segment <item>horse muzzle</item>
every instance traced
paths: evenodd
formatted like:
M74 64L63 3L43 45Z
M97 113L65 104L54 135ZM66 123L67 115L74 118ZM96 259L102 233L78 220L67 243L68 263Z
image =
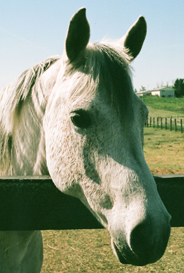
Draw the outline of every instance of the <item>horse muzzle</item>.
M167 246L168 241L170 233L170 227L169 223L163 230L162 234L155 232L154 227L147 226L146 220L140 224L133 228L129 236L124 240L115 238L115 239L111 238L111 243L112 249L115 255L119 261L123 264L131 264L137 266L143 266L158 261L163 255Z

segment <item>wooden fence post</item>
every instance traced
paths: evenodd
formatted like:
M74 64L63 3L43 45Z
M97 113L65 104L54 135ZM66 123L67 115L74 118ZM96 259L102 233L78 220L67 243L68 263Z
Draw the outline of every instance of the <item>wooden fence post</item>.
M167 131L167 118L165 118L165 128Z
M175 129L176 132L177 130L177 121L178 120L174 119Z
M181 133L183 133L183 130L182 119L180 119L181 127Z
M150 126L149 125L148 119L147 117L145 124L146 127Z
M149 127L165 129L170 129L171 132L173 130L173 126L174 124L174 129L177 133L179 126L182 134L184 131L183 126L183 119L179 119L173 118L171 117L169 121L167 120L170 118L154 117L148 117L146 121L145 126ZM164 120L165 118L165 122Z

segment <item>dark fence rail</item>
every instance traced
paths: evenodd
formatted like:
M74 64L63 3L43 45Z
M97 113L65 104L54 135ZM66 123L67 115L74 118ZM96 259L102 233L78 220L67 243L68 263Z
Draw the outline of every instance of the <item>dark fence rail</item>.
M102 228L101 225L78 199L66 195L62 193L56 188L49 176L43 176L41 177L0 177L0 230L37 230L60 229L91 229ZM184 175L163 175L154 177L158 188L159 193L165 205L172 216L171 226L176 227L184 226Z
M159 128L168 130L173 131L180 131L182 134L184 131L184 119L178 118L172 118L154 117L148 117L146 124L147 127Z

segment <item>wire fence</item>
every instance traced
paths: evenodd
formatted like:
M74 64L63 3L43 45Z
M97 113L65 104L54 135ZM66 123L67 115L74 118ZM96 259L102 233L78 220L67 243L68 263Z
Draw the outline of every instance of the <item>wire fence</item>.
M180 131L182 134L184 131L184 119L179 118L175 118L171 117L172 118L155 117L148 117L148 118L146 122L146 127L150 127L163 129L173 131Z

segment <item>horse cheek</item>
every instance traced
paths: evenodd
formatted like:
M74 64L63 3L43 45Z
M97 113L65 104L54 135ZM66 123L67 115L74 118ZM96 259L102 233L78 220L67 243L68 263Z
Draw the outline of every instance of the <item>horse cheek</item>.
M47 151L46 152L48 169L52 179L56 186L61 191L70 195L76 195L76 190L77 184L82 178L84 173L81 155L82 153L82 145L80 137L75 134L71 133L70 123L66 120L61 122L55 126L55 131L52 127L47 129L50 131L46 140Z

